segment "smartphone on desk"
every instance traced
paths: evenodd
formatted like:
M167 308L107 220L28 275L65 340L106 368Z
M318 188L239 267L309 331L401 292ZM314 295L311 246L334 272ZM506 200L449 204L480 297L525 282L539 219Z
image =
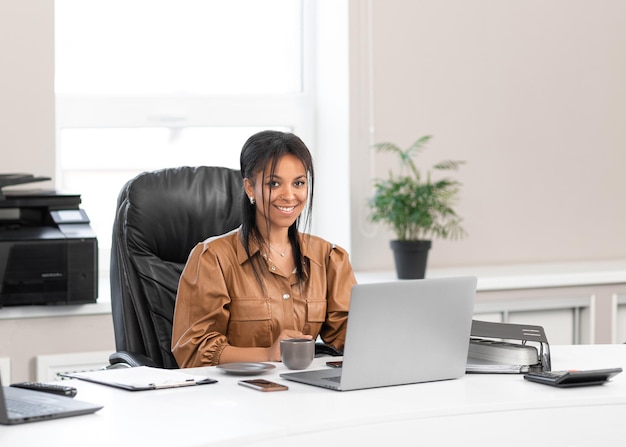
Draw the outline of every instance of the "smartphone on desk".
M274 391L279 391L288 390L287 386L280 384L264 379L250 379L246 380L240 380L238 383L243 386L257 390L265 392Z

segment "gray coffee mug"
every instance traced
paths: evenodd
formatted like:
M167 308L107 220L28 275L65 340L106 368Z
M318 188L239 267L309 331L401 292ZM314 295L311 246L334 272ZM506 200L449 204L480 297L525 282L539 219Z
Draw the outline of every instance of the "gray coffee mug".
M295 338L282 340L280 345L282 362L288 369L297 370L306 369L313 361L315 354L315 341L312 339Z

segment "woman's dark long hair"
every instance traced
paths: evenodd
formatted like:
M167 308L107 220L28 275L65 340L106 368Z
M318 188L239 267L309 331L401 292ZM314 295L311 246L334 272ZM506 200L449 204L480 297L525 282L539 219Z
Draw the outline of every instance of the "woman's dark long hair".
M263 178L274 175L277 162L284 155L291 154L301 160L307 173L308 187L308 206L288 229L288 235L294 258L297 278L301 282L305 279L303 259L298 236L299 227L303 222L303 230L309 229L313 202L314 173L312 157L307 147L299 137L291 133L267 130L252 135L243 146L240 157L240 166L242 177L254 183L256 174L263 171ZM252 204L244 191L241 200L243 218L241 234L243 244L247 254L250 258L250 240L254 238L261 246L264 242L256 224L256 206ZM269 219L269 213L266 214L267 235L271 226ZM253 262L253 267L258 281L262 283L257 268ZM271 200L271 188L267 200L264 196L265 192L263 188L263 204Z

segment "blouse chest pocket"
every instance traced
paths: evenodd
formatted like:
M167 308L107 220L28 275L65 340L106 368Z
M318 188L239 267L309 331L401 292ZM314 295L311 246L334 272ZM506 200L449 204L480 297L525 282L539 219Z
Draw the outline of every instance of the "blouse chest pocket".
M266 300L254 298L252 299L235 299L230 302L230 321L257 321L270 320L271 317L270 306Z
M313 323L323 323L326 318L326 314L327 304L326 300L307 300L306 306L307 310L306 321Z
M273 341L271 319L270 303L263 299L253 298L251 299L233 299L230 304L230 318L227 335L230 344L235 346L262 347L270 347Z

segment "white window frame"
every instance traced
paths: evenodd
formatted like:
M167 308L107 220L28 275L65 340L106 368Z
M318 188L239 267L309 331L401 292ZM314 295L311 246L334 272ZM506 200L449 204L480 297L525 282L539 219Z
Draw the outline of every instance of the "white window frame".
M93 95L78 95L60 94L56 95L57 136L65 128L119 128L162 127L170 128L248 126L253 127L276 126L287 126L308 142L314 135L314 102L312 92L305 87L304 93L284 95L257 95L245 96L177 95L100 97Z
M175 129L185 127L241 126L260 127L283 126L289 127L305 141L313 151L315 132L315 53L316 11L314 0L301 0L303 13L302 84L302 93L275 95L173 95L109 96L61 94L56 94L56 123L57 147L60 147L60 135L64 128L166 127ZM57 156L57 178L62 178L58 154Z
M131 128L154 127L175 129L187 127L256 127L260 128L287 127L302 138L314 153L316 130L315 108L316 104L314 83L316 17L314 0L302 0L303 21L302 76L302 92L282 95L162 95L110 96L63 94L56 94L56 147L60 149L62 130L72 128ZM99 265L101 279L108 275L110 251L109 246L101 246ZM63 177L60 150L56 150L56 178L61 181Z

